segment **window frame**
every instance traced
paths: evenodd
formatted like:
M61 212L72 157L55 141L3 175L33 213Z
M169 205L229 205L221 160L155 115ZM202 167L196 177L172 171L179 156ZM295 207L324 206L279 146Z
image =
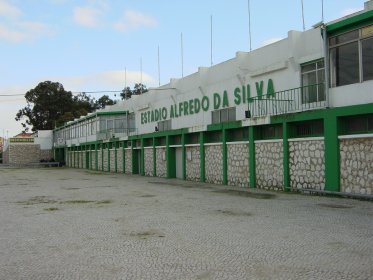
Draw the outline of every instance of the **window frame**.
M329 87L333 88L343 86L359 83L362 83L366 81L372 81L373 79L364 80L363 57L362 50L363 52L362 46L362 42L369 39L373 38L373 33L363 34L363 30L367 28L373 28L373 24L369 24L345 32L334 35L328 38L328 46L329 68L329 75L330 81ZM337 82L335 76L336 71L335 66L332 62L332 58L331 54L332 50L337 50L339 47L348 45L348 44L357 42L358 58L358 67L359 71L358 75L359 77L358 82L350 83L341 85L337 85ZM332 40L345 35L349 33L356 32L357 30L357 38L352 39L341 42L335 43L331 43Z

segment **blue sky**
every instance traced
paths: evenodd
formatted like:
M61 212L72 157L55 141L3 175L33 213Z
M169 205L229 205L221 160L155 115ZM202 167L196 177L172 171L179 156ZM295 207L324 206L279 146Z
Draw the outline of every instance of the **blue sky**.
M213 29L213 64L217 64L235 56L236 51L249 51L248 0L157 0L0 0L0 94L23 94L43 81L48 80L62 83L67 91L121 90L125 84L131 87L140 80L149 87L158 86L158 45L160 52L160 84L169 83L170 78L178 78L182 76L181 57L181 33L183 33L183 72L185 76L195 72L199 66L211 66L210 29L210 20L212 15ZM252 48L256 49L264 45L287 36L288 30L303 30L301 0L250 0L251 12ZM22 96L0 97L0 136L12 136L21 130L20 124L14 121L15 113L26 104ZM364 0L324 0L324 21L328 22L353 12L363 9ZM321 0L304 0L305 25L307 30L314 24L321 21Z

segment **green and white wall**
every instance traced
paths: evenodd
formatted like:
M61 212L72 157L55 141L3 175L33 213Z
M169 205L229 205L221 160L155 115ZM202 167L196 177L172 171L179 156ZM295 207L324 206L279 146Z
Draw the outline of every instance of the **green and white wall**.
M67 144L55 144L55 158L66 161L69 167L89 169L93 170L180 179L278 191L309 189L322 191L341 192L371 195L373 186L373 80L368 77L346 85L329 87L330 78L329 39L352 30L359 30L360 37L355 42L360 45L373 38L373 5L367 5L367 9L326 26L302 32L290 31L286 39L248 53L238 52L235 58L209 68L200 67L198 72L182 79L171 79L170 83L115 105L100 112L108 115L112 112L134 113L136 133L116 135L109 139L88 142L83 139ZM305 66L321 62L325 69L316 75L326 75L322 83L312 88L304 82ZM322 98L311 102L308 94L321 91ZM262 112L257 116L246 115L249 108L254 112ZM227 116L222 123L218 121L223 115ZM361 69L370 69L363 65Z

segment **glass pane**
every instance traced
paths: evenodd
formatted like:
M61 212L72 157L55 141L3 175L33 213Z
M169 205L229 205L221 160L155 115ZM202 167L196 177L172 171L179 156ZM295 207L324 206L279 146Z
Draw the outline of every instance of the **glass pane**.
M302 75L302 87L303 85L302 92L302 103L306 103L315 102L317 93L315 89L316 79L316 71L314 72L310 72Z
M108 120L107 123L107 128L108 130L114 128L114 124L113 120Z
M236 121L236 108L234 107L230 108L228 110L228 117L229 121Z
M316 65L317 64L314 63L310 64L302 66L302 73L315 70L316 69Z
M335 49L335 53L331 56L332 60L332 68L335 72L335 86L341 86L360 82L359 81L359 58L358 41L353 43L347 44L339 47Z
M228 120L228 109L224 109L220 111L221 113L221 122L227 122Z
M322 61L317 62L317 67L318 69L323 68L324 68L324 60L320 60Z
M362 43L362 55L363 73L363 79L364 81L373 79L373 38L368 38L370 39L363 40Z
M338 44L339 44L353 40L358 39L359 37L359 31L357 30L356 30L346 33L340 35L332 38L330 38L329 43L332 46Z
M220 111L213 111L212 114L212 122L213 124L220 123Z
M106 120L101 120L100 123L100 131L106 130Z

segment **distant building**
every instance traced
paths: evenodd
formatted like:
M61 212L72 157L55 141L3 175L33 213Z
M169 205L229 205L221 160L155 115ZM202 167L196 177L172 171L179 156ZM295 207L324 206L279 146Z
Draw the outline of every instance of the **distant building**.
M3 163L20 166L41 161L42 160L49 160L53 157L52 150L52 145L53 133L50 129L49 131L40 131L37 133L22 133L18 134L14 137L7 139L4 145L3 159Z
M285 39L250 52L238 52L234 58L211 67L200 67L196 73L180 79L171 79L169 83L158 88L151 89L146 93L80 118L54 130L54 154L57 159L65 161L70 167L172 178L271 190L313 190L371 195L373 190L373 0L365 2L365 10L303 32L290 31Z

